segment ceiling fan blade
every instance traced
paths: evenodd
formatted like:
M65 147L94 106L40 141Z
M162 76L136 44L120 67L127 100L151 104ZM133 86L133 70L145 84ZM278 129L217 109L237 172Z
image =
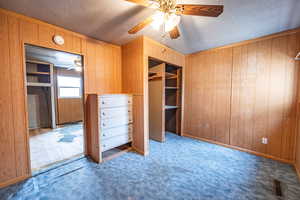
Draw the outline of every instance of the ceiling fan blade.
M189 15L204 16L214 17L218 17L223 11L224 6L222 5L203 5L185 4L178 4L176 7L177 11L177 14Z
M149 1L147 0L124 0L130 2L140 5L147 7L148 5L149 7Z
M171 39L176 39L180 36L180 32L179 31L178 26L175 26L169 33Z
M149 17L144 20L128 31L129 34L134 34L141 30L145 27L153 22L153 20L152 16L150 17Z

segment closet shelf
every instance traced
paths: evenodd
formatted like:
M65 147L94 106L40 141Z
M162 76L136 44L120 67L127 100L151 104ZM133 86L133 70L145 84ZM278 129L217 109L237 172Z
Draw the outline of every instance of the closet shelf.
M148 80L161 79L162 79L162 74L160 73L152 72L148 72L148 76L149 76Z
M167 87L169 86L165 87L165 89L169 89L173 90L180 89L177 87Z
M165 105L165 109L167 110L172 109L177 109L179 107L177 106Z
M177 75L172 73L166 72L165 73L165 78L168 79L177 79Z
M40 75L43 75L50 76L50 72L27 72L27 75L38 75L36 76Z
M53 85L50 83L40 83L28 82L27 85L28 86L44 87L50 87Z
M152 76L148 78L148 80L161 79L162 79L162 76L160 76L154 75L156 76Z

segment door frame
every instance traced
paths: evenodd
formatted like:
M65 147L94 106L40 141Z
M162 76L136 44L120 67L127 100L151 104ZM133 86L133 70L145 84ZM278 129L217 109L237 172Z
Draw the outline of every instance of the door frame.
M32 177L31 161L30 152L30 141L29 128L28 115L27 94L27 89L26 78L27 80L26 73L26 52L25 45L29 45L48 49L58 51L74 54L80 55L82 58L82 65L83 63L82 70L82 96L83 120L83 147L84 151L83 153L85 157L87 154L87 140L86 121L85 102L86 98L85 87L85 66L86 68L85 56L81 51L81 53L63 50L45 46L38 44L21 41L21 46L22 54L21 52L22 60L22 71L24 76L23 77L24 97L25 119L26 135L27 161L28 173L29 177Z

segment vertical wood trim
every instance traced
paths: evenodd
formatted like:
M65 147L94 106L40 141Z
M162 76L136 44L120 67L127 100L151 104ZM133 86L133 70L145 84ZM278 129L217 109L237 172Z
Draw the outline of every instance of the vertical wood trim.
M8 22L8 17L0 12L0 42L1 46L0 51L0 71L1 77L0 81L1 85L0 90L0 105L1 109L0 116L1 120L0 121L0 152L1 156L0 169L0 182L5 182L16 177L16 165L14 136L13 109L11 99L13 99L12 93L10 61L9 57L10 53L8 30L9 27Z
M27 142L27 133L26 118L24 115L26 114L24 102L25 102L24 75L23 67L22 62L22 52L20 46L19 21L15 18L8 18L9 28L8 27L9 34L9 56L10 60L11 80L12 94L14 94L14 98L12 100L13 113L14 135L16 167L16 176L23 176L29 173L28 170L28 158L26 140Z
M155 73L162 76L160 79L149 80L148 83L148 103L150 112L149 113L149 121L148 119L149 127L149 138L160 142L164 142L165 140L165 86L165 64L160 64L160 65L150 68L149 71Z

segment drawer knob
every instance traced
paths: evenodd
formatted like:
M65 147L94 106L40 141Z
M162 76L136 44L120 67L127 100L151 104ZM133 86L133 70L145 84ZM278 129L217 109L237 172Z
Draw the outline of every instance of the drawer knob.
M103 111L102 115L105 116L105 113Z
M106 134L103 134L103 136L106 136Z
M103 143L103 147L106 147L105 143L104 145Z
M103 126L105 126L105 123L103 123Z
M102 100L102 104L105 104L104 100L103 102Z

